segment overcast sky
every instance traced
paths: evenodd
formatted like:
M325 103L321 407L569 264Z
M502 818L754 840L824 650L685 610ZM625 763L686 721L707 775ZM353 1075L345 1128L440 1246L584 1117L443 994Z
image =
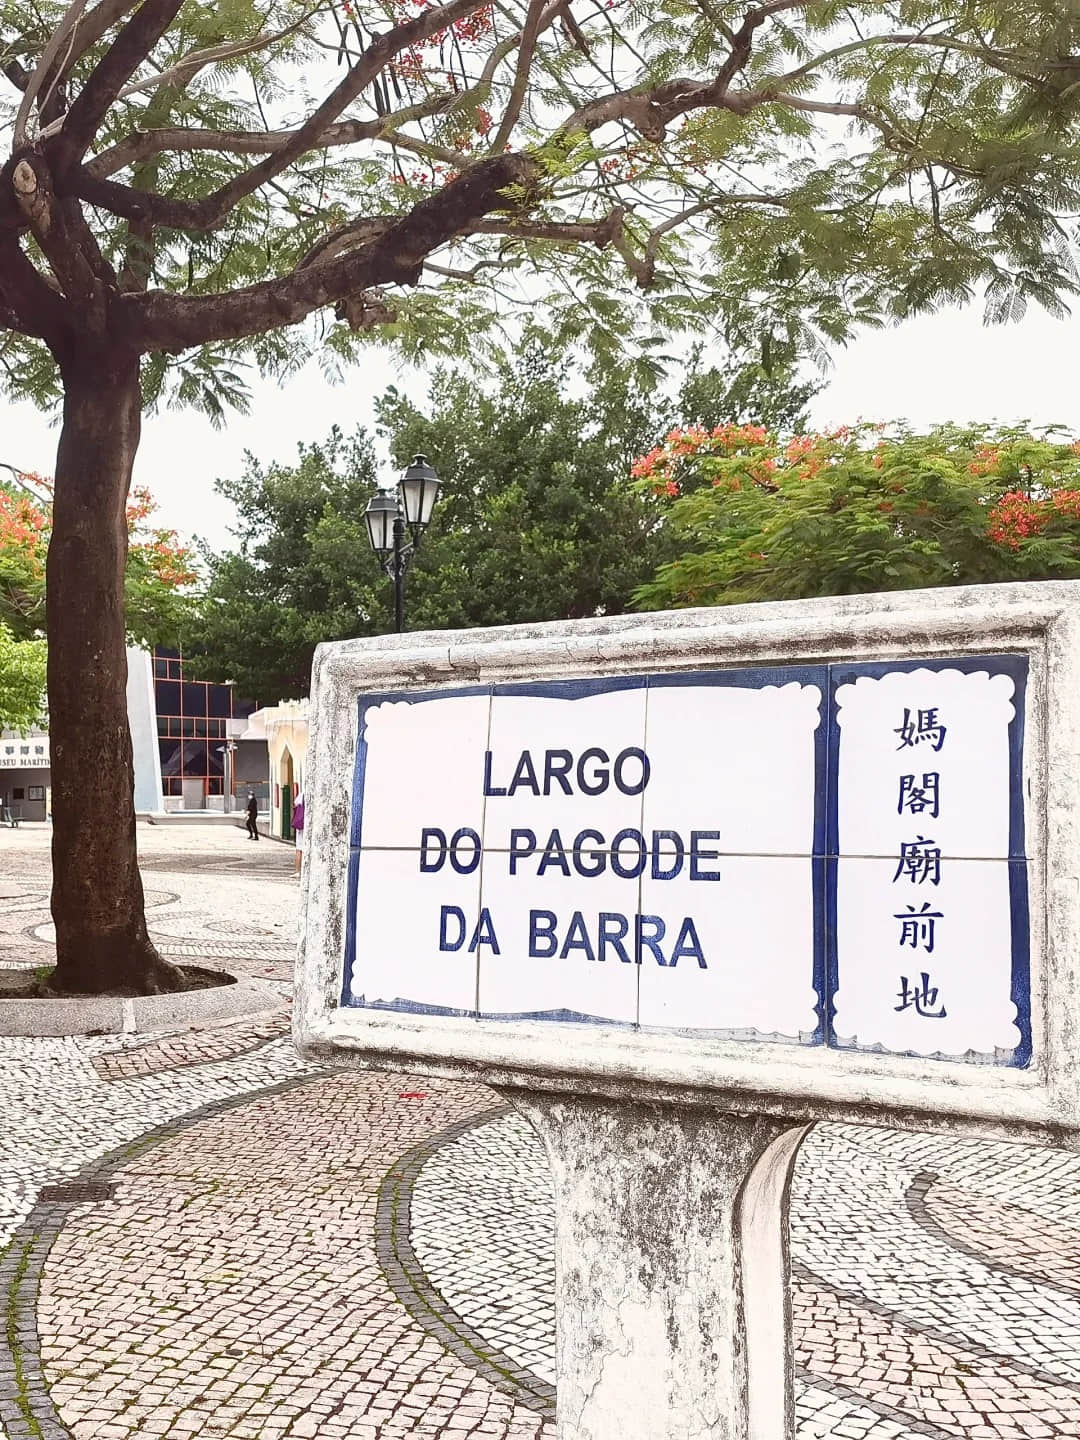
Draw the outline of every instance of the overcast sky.
M1077 394L1076 363L1080 342L1080 318L1057 322L1035 308L1019 326L983 328L979 308L909 321L894 329L866 334L835 355L827 386L813 404L813 421L820 425L906 418L919 426L943 420L1060 423L1080 432L1080 398ZM269 382L257 384L250 416L232 418L223 432L192 412L173 412L146 418L135 481L148 486L160 502L163 523L220 545L226 541L230 507L212 492L214 478L238 472L246 448L263 460L291 460L298 442L321 439L335 422L348 431L358 422L372 425L372 398L391 383L425 394L424 377L392 366L385 352L372 350L338 387L328 384L314 365L281 388ZM45 474L52 473L57 432L31 405L0 402L0 461Z

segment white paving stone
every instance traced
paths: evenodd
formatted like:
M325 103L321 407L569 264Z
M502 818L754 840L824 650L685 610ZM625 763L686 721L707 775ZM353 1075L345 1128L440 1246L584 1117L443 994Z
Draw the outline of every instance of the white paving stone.
M959 1339L1080 1385L1080 1297L1037 1277L1015 1274L958 1249L912 1217L905 1197L916 1177L930 1173L948 1185L1064 1228L1080 1227L1080 1158L1049 1151L838 1126L820 1127L803 1146L793 1186L792 1258L825 1285L864 1299L901 1325ZM550 1182L541 1143L522 1118L510 1114L462 1134L428 1159L413 1188L411 1241L420 1263L452 1309L514 1363L553 1382L554 1286ZM161 1034L0 1041L0 1246L28 1214L42 1185L71 1176L96 1158L208 1103L240 1096L308 1072L285 1038L230 1059L107 1080L92 1063L107 1052L156 1045ZM222 959L287 993L297 896L289 851L268 847L249 857L242 832L223 827L141 829L151 928L170 953ZM0 966L49 963L47 831L0 832ZM797 1394L799 1440L917 1440L935 1429L908 1429L901 1420L804 1376ZM1027 1434L1072 1435L1080 1432L1051 1425Z

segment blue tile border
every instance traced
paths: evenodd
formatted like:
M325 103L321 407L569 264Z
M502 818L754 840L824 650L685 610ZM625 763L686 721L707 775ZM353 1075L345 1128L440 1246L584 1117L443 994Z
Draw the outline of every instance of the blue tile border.
M794 683L818 687L823 706L814 739L815 798L811 860L813 893L813 984L817 997L818 1029L801 1044L839 1048L834 1026L834 1000L839 984L837 951L838 777L840 736L836 700L837 689L856 680L919 670L953 670L1007 675L1015 682L1014 717L1009 727L1009 790L1010 910L1012 921L1012 998L1022 1039L1009 1058L996 1063L1022 1068L1030 1063L1032 1052L1030 989L1030 946L1023 793L1023 759L1027 658L1016 653L978 656L750 667L539 682L520 682L369 694L358 698L358 734L350 819L345 954L341 1006L478 1019L479 1007L470 1010L454 1010L407 1000L370 1002L352 995L351 980L356 957L356 910L367 753L365 714L373 707L390 702L411 704L463 696L519 696L573 700L619 691L711 686L760 689ZM627 1024L562 1010L515 1014L483 1014L486 1019L598 1023L624 1029Z
M1021 1038L1010 1064L1016 1068L1027 1068L1031 1062L1033 1045L1032 1036L1030 964L1030 916L1028 898L1027 862L1014 860L1009 863L1010 900L1012 952L1011 998L1017 1009L1017 1022Z
M873 1053L879 1047L841 1046L835 1033L833 1001L839 987L837 943L837 879L839 859L838 810L838 774L841 731L836 700L837 689L861 679L924 670L1007 675L1014 682L1013 717L1008 728L1009 780L1009 855L996 862L1009 864L1012 965L1010 997L1016 1006L1016 1023L1022 1038L1008 1059L983 1063L1025 1069L1032 1058L1030 979L1030 918L1028 906L1023 789L1023 755L1028 661L1025 655L1003 653L953 658L928 658L892 661L836 663L829 665L828 713L828 800L826 880L826 961L828 1008L826 1044L831 1048ZM921 1055L916 1058L960 1058Z

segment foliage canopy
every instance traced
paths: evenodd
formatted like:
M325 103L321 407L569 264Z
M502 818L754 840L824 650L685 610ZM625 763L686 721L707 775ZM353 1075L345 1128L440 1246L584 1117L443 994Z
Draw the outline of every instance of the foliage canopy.
M1060 431L1028 432L1020 428L939 426L928 432L865 425L782 441L761 426L677 429L633 466L639 484L661 510L673 545L683 552L636 592L642 608L736 603L959 584L1080 577L1080 443Z
M308 693L312 655L318 642L391 628L392 610L387 608L386 584L369 545L363 513L376 484L372 446L362 431L348 439L335 429L323 444L301 444L296 465L273 464L263 467L249 454L241 475L217 480L215 488L235 505L235 548L219 552L203 547L206 585L184 633L185 655L210 677L235 680L240 693L269 704Z
M161 643L173 643L178 638L189 602L188 589L196 580L191 549L179 541L176 531L160 526L155 519L156 505L149 491L140 488L133 492L125 511L128 539L125 584L125 613L130 642L149 648ZM15 639L32 639L45 633L46 554L52 527L52 483L40 476L20 473L13 482L0 482L0 619Z
M43 640L18 640L7 625L0 619L0 730L27 731L42 720L46 673L46 648Z
M10 157L0 171L0 327L10 329L2 379L18 392L52 399L59 381L40 340L62 362L72 340L96 333L145 354L144 395L198 405L215 418L244 399L244 355L273 371L287 371L316 346L332 369L370 335L416 356L494 343L514 302L536 303L528 272L544 271L546 323L563 344L583 337L598 355L614 355L640 320L645 343L668 328L719 323L730 335L814 347L851 326L971 297L986 286L991 317L1013 318L1032 297L1054 310L1079 284L1068 219L1079 208L1080 10L1059 0L888 0L662 0L446 0L140 0L0 0L0 73L9 87L0 115ZM615 298L629 288L641 298L636 310ZM316 314L319 326L279 333Z
M740 419L749 376L758 376L760 365L733 357L720 367L696 371L677 397L657 389L633 366L599 367L584 375L535 343L498 362L493 383L481 388L461 367L440 367L422 406L391 387L376 406L396 463L423 452L433 460L444 482L443 493L406 579L409 629L461 627L558 619L626 610L634 591L673 553L653 507L630 483L631 460L661 428L705 413ZM233 678L245 693L267 700L306 693L313 649L320 640L378 633L392 626L392 589L370 550L362 513L377 481L371 446L361 432L349 439L334 431L323 444L301 446L297 464L261 466L249 457L242 475L217 482L237 512L232 549L203 552L208 581L184 640L186 653L219 678ZM772 410L796 416L811 389L790 363L778 359L768 383Z

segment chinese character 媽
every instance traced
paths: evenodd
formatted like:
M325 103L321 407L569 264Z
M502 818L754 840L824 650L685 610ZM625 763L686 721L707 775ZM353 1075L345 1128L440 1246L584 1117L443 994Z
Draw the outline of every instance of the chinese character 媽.
M931 748L936 752L941 750L947 733L947 728L938 721L938 708L918 709L914 721L910 709L905 707L901 726L893 730L900 738L899 749L927 742L931 743Z

